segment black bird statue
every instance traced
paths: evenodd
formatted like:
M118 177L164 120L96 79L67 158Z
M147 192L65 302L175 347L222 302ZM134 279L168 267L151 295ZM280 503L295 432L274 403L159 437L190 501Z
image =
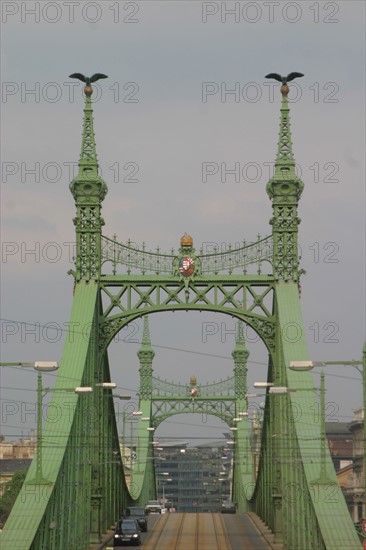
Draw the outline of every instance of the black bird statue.
M304 74L302 73L296 72L292 72L287 75L287 77L284 77L276 73L270 73L265 76L265 78L272 78L282 83L281 89L281 93L284 95L288 95L289 89L287 85L287 82L291 81L297 78L304 76Z
M104 74L100 73L95 73L93 76L89 77L85 77L83 74L79 73L74 73L70 75L69 74L69 78L76 78L80 80L85 83L86 83L87 86L94 82L95 82L100 79L108 78L108 76Z
M108 78L108 76L104 74L100 73L96 73L91 76L92 77L87 77L80 73L74 73L70 75L69 74L69 78L76 78L80 80L86 84L85 89L84 87L84 92L86 95L90 95L94 92L92 88L91 83L95 82L100 79Z

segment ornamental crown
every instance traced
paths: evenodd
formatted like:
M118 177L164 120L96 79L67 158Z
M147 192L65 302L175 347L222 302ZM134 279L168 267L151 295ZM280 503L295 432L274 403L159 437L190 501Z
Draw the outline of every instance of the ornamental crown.
M182 236L180 243L181 246L184 247L192 247L193 245L193 240L191 236L186 233Z

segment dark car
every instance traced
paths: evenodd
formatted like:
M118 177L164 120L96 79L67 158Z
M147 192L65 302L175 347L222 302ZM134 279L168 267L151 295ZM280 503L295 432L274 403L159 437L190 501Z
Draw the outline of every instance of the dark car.
M137 546L141 545L140 527L135 519L123 519L117 523L114 538L114 547L122 546L125 544L132 544Z
M234 502L228 501L223 501L221 505L221 513L231 513L235 514L236 512L236 505Z
M147 515L144 507L130 507L126 509L124 516L127 518L135 519L137 521L140 528L142 532L147 532L148 528L147 519Z

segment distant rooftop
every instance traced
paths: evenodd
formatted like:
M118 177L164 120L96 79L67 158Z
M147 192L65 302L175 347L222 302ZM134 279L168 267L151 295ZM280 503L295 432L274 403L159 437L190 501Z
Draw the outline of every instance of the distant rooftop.
M0 474L12 474L20 470L24 470L28 469L33 459L0 459Z
M351 433L349 429L349 422L326 422L326 433L327 435L336 434L343 434L351 437Z

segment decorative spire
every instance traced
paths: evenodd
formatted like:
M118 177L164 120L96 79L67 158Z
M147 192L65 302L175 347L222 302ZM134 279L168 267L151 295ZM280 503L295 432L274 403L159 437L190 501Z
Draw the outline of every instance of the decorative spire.
M291 131L288 98L288 85L281 87L282 98L281 113L279 138L277 155L275 165L275 176L287 179L295 177L295 163L292 148Z
M273 269L276 280L290 280L297 281L299 276L298 267L298 243L297 239L299 219L297 215L298 202L303 190L304 185L301 179L296 176L294 154L293 156L288 98L289 89L287 82L304 74L294 72L285 77L272 72L265 78L274 78L282 83L281 90L282 98L279 139L274 174L267 184L267 193L272 201L273 209L273 217L270 222L273 228Z
M101 73L97 73L91 77L85 77L80 73L75 73L69 76L78 79L86 83L84 89L85 99L82 144L79 165L79 173L70 184L70 189L76 203L77 213L74 223L76 228L76 270L75 275L76 281L85 280L98 280L101 273L101 229L104 223L101 213L101 204L108 190L106 183L98 173L98 164L94 137L93 120L93 113L91 99L93 91L91 84L100 78L107 78Z
M232 354L234 361L235 394L237 398L244 399L247 392L247 360L249 356L249 352L245 345L245 341L243 333L244 323L241 321L237 321L237 325L236 344Z
M152 363L155 353L151 345L151 341L149 327L148 315L145 315L143 325L143 335L140 349L137 354L140 362L140 401L151 399L152 389L152 374L153 372Z
M236 363L241 360L246 363L249 353L248 349L246 348L244 335L243 331L244 327L244 323L241 321L237 321L236 331L236 344L234 350L232 351L232 355Z
M282 99L280 119L280 127L277 154L275 164L274 176L270 180L267 185L267 192L271 199L278 190L273 187L277 184L277 187L285 182L291 182L296 185L293 187L298 199L300 197L304 186L303 182L296 176L295 167L295 161L292 146L291 128L290 119L290 111L288 101L289 88L287 82L299 76L304 76L300 73L290 73L287 78L272 73L266 77L282 81L282 85L280 90L282 95ZM288 192L289 189L286 187L281 190Z
M242 347L240 346L245 345L244 333L243 332L244 325L242 322L238 321L237 323L237 327L236 342L237 346Z
M148 315L145 315L143 322L143 332L140 350L138 352L138 356L141 362L141 364L145 358L146 360L148 357L151 363L155 355L155 353L152 347L150 334L149 325Z
M93 124L93 111L91 97L93 93L93 89L90 83L102 78L108 78L100 73L97 73L90 78L85 77L79 73L74 73L70 77L79 79L87 83L84 88L85 98L83 126L82 143L80 157L78 165L79 169L78 176L70 183L70 189L74 197L81 194L93 195L97 195L101 201L105 198L108 188L106 183L98 173L99 166L97 158L94 129Z
M93 124L93 112L91 99L92 89L91 87L85 87L85 101L84 112L83 131L81 151L79 163L79 176L85 174L89 177L93 175L98 175L98 169L99 167L97 157Z

